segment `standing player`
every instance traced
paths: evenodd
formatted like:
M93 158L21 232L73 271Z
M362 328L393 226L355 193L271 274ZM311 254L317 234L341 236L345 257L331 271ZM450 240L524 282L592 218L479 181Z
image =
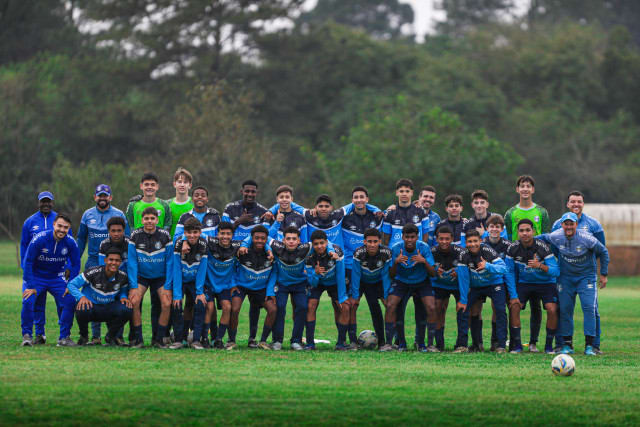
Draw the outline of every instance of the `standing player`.
M468 266L469 277L459 276L460 290L460 301L457 305L457 310L464 310L464 320L466 329L469 321L469 310L477 300L483 297L490 297L496 312L498 346L496 352L505 353L507 329L506 300L505 287L509 287L510 305L519 304L516 290L511 281L505 284L506 264L498 254L487 245L482 244L481 237L477 230L470 230L466 237L467 251L463 257L463 263ZM481 350L480 343L482 332L482 326L477 317L472 317L471 324L472 348Z
M190 347L197 349L204 349L200 339L208 334L208 326L203 330L206 307L211 299L205 292L205 283L207 274L208 256L207 242L201 235L202 226L199 220L193 217L184 222L184 233L186 240L181 239L176 242L173 255L173 278L170 289L165 286L165 290L171 291L164 294L165 298L171 299L171 315L176 341L168 348L175 349L182 348L186 337L184 333L184 322L182 310L182 300L183 292L190 295L195 304L193 312L193 339ZM160 337L166 334L167 325L160 324L158 329Z
M125 346L124 341L117 337L118 332L131 317L132 313L132 305L128 298L128 279L127 274L119 269L122 259L122 254L118 249L112 248L107 251L104 265L90 268L70 281L67 285L68 290L76 301L75 314L79 329L80 337L77 344L84 345L88 343L88 322L106 322L108 326L108 332L105 338L106 343L112 345Z
M182 215L194 209L194 205L189 194L192 184L193 179L191 173L183 167L179 167L174 174L173 181L173 186L175 189L175 197L167 201L168 202L172 217L170 233L173 238L177 225Z
M128 225L133 230L143 227L143 223L142 219L143 213L148 207L152 207L156 210L158 218L158 227L170 231L172 224L172 216L169 204L165 201L156 197L156 194L159 188L159 181L157 176L152 172L146 172L141 179L140 185L143 195L138 195L131 198L125 212Z
M435 335L436 323L435 302L433 290L428 275L435 275L434 263L429 246L424 242L419 240L419 228L410 223L405 225L402 230L402 237L403 241L396 244L391 248L393 263L390 269L390 275L394 278L386 304L385 325L387 343L379 351L387 351L391 349L391 341L395 334L396 309L406 296L417 294L427 313L427 325L430 342ZM407 347L406 341L400 336L398 347L398 351L406 351ZM434 347L420 351L438 351Z
M505 226L509 240L514 241L518 239L518 233L517 226L520 221L525 218L531 220L534 225L534 236L550 232L550 222L547 210L543 207L533 202L533 195L535 192L535 182L532 176L526 175L521 175L516 182L516 191L519 195L520 199L518 204L510 208L505 214L504 218ZM536 296L529 300L531 309L530 326L530 335L529 352L538 352L537 343L541 325L542 315L542 311L540 301Z
M25 255L29 244L35 235L41 232L53 229L53 223L57 215L56 211L53 211L54 197L50 191L45 191L38 194L38 200L39 210L24 221L21 235L20 252L20 262L21 268L23 268ZM45 318L46 298L46 292L37 296L34 305L34 313L33 317L35 325L35 331L36 335L33 341L33 345L46 344L45 328L46 316ZM33 333L33 324L28 327L30 337ZM22 291L24 292L27 288L25 282L23 281ZM27 331L27 326L23 324L23 330ZM68 234L72 234L70 229Z
M67 215L59 213L53 223L53 229L36 234L29 244L26 251L23 264L23 280L25 288L23 293L22 314L22 322L23 346L33 346L31 333L33 325L34 307L37 297L48 292L55 298L59 316L60 334L57 344L59 346L73 346L77 345L70 339L70 331L73 323L74 299L71 295L65 294L67 283L65 276L66 265L70 263L70 274L73 278L78 275L80 267L80 257L76 241L68 233L71 226L71 220Z
M422 187L418 200L415 202L427 212L428 227L427 231L429 236L427 243L431 246L436 245L435 238L435 234L436 228L441 220L439 215L431 209L436 200L436 191L434 187L430 185Z
M597 269L596 258L600 258L600 281L602 287L606 286L609 260L609 255L605 246L589 233L581 230L577 231L577 216L572 212L567 212L560 219L563 229L539 236L542 240L552 245L553 251L559 254L560 272L558 279L558 288L560 304L560 333L563 337L564 344L560 353L573 353L573 316L576 295L580 296L584 319L585 355L596 355L593 346L596 333Z
M82 216L78 232L77 240L81 257L86 247L88 255L85 265L85 270L99 265L99 249L102 241L108 237L107 223L113 217L118 217L125 218L124 213L111 205L112 197L111 188L105 184L101 184L96 187L94 195L94 199L96 206L85 211ZM88 344L95 345L100 345L101 341L101 331L100 322L92 322L92 341ZM128 227L127 228L125 223L125 234L130 234Z
M367 189L362 186L355 186L352 191L352 200L353 210L344 216L342 222L342 238L344 246L345 272L345 282L349 293L354 252L364 244L364 235L366 230L371 229L381 230L382 224L383 216L367 208L369 197ZM356 295L352 294L351 304L349 304L350 316L348 331L350 347L357 347L357 309L361 295ZM380 330L383 331L382 318L382 313L377 302L376 298L372 299L378 308Z
M283 229L290 227L296 227L300 232L300 239L303 244L308 241L306 221L303 214L297 212L292 209L293 195L293 188L288 185L282 185L276 189L276 199L278 208L276 213L275 220L269 229L269 236L274 239L284 241Z
M276 308L274 287L277 277L277 272L267 254L266 246L268 235L268 229L261 225L256 225L251 231L252 244L243 255L238 252L235 272L233 276L233 287L231 291L232 300L231 323L237 325L239 313L245 296L250 295L264 307L267 312L260 341L257 346L263 349L271 349L266 342L272 330L275 321L277 308Z
M269 215L266 208L256 201L258 193L258 184L253 180L247 180L242 183L241 188L242 199L226 205L223 213L222 220L229 222L234 226L234 240L238 240L242 241L250 235L253 228L259 225L269 228L271 223L266 219ZM255 339L258 329L260 310L265 303L254 298L253 293L249 293L250 308L249 317L250 328L248 346L257 349L258 345Z
M308 297L308 309L306 327L306 335L307 343L305 349L310 350L315 350L315 331L317 306L322 295L326 290L331 298L334 312L334 318L338 331L338 338L335 350L347 350L345 343L349 319L349 313L345 280L344 263L344 257L342 249L337 245L333 245L332 252L328 250L329 243L327 234L321 230L315 230L310 237L314 252L306 258L305 265L309 284Z
M214 338L214 348L220 349L224 348L223 339L228 329L229 334L229 341L227 345L228 349L236 349L237 317L234 324L230 324L231 316L231 290L233 286L233 276L236 266L237 259L236 254L242 242L233 240L233 226L228 222L224 221L219 224L217 237L207 237L208 255L207 280L206 285L216 297L218 304L218 308L222 310L219 326L217 330L217 334Z
M570 212L575 213L578 219L577 229L586 231L590 233L601 243L606 246L604 230L599 222L594 218L583 213L584 203L584 196L582 192L576 190L569 193L566 205ZM601 333L600 318L598 307L598 302L596 299L596 334L593 345L594 351L598 354L602 354L600 347L600 337ZM554 231L562 227L560 220L553 222L552 231Z
M463 227L463 234L470 229L476 229L482 237L486 237L487 227L487 220L493 213L489 212L488 209L490 205L488 193L484 190L479 189L474 191L471 195L472 201L471 205L474 212L473 216L467 219ZM507 238L508 236L505 230L503 237Z
M532 295L541 300L547 313L546 339L545 350L546 354L554 354L553 347L553 340L556 334L558 322L557 294L556 281L559 271L557 260L547 244L538 239L534 239L533 232L533 223L527 219L522 219L518 225L518 232L519 240L508 248L506 258L506 263L509 270L507 278L515 285L520 303L511 305L510 310L511 353L522 353L522 348L520 332L520 309Z
M141 322L141 309L143 296L149 288L151 294L152 345L161 348L166 348L163 335L158 335L158 321L166 325L169 319L171 304L161 297L164 293L163 287L170 286L173 271L172 266L173 244L168 231L157 227L158 221L158 213L154 207L149 206L142 213L142 219L144 226L132 232L128 248L128 263L127 270L131 289L129 298L133 305L132 323L135 335L135 341L131 343L132 347L141 348L144 344Z
M438 227L436 234L437 246L430 247L435 264L436 276L432 282L435 295L435 308L437 315L437 325L435 333L436 348L440 351L444 351L444 330L446 314L449 298L453 296L457 304L460 300L460 293L458 279L458 274L464 277L468 273L468 269L463 260L464 248L453 244L453 231L447 226ZM463 313L457 310L457 341L454 349L455 353L467 352L468 338L468 331L464 326ZM467 272L459 272L463 269Z
M451 194L446 197L444 202L446 207L447 217L438 224L438 227L447 225L453 232L453 244L463 246L465 245L465 236L464 229L467 220L461 217L461 213L463 210L463 201L462 196L455 194Z
M174 244L184 234L184 223L191 218L195 218L202 224L202 228L201 232L204 237L215 237L217 234L218 226L221 221L219 213L216 209L207 206L209 193L207 188L203 186L196 186L192 192L192 196L193 210L182 214L179 219L175 229L174 238Z
M375 228L369 228L364 233L364 245L355 250L352 261L350 295L350 308L351 318L354 320L361 296L365 295L378 341L378 346L381 347L385 342L384 320L378 300L386 301L391 285L389 271L392 261L391 249L381 245L382 236L379 230Z
M396 182L396 195L398 202L396 206L390 206L383 223L383 243L390 248L402 241L402 232L404 225L413 224L418 228L418 239L427 242L430 238L429 234L431 221L426 211L422 208L412 203L413 191L414 186L412 181L408 179L401 179ZM413 295L414 307L414 314L416 325L416 347L424 347L427 318L427 314L423 309L423 305L418 295ZM404 320L407 302L412 295L407 295L398 308L395 331L397 335L397 342L405 341Z

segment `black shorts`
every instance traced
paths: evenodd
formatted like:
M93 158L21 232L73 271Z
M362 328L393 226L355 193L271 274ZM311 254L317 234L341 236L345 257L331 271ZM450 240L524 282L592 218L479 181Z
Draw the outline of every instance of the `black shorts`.
M307 289L307 294L309 299L320 299L321 295L326 291L332 300L338 301L338 292L337 285L328 286L322 285L316 286L309 286Z
M529 300L533 301L542 300L543 304L552 303L558 303L558 294L556 284L551 283L545 284L539 284L519 283L516 288L517 290L519 300L524 306Z
M373 292L377 299L384 299L384 290L382 282L370 283L365 283L361 281L359 289L359 298L361 298L366 291L368 293Z
M163 277L151 279L142 277L138 277L138 284L145 287L149 290L155 292L163 286L165 282L165 278Z
M232 292L232 298L240 297L243 301L245 297L248 297L251 304L258 304L261 306L263 305L266 299L266 288L258 290L253 290L246 288L238 286L236 291Z
M460 295L459 290L455 289L449 289L437 287L433 287L434 292L435 294L435 298L441 300L449 300L450 296L454 296L456 302L459 302L460 298Z
M408 284L397 280L392 283L390 288L389 295L393 295L398 296L402 298L413 295L421 298L427 296L434 296L434 292L431 284L428 279L422 283L412 284Z

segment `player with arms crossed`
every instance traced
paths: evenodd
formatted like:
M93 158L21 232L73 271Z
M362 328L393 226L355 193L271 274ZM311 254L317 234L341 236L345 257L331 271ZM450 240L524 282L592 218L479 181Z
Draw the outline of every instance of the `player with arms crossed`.
M547 244L538 239L534 239L533 232L533 223L527 219L521 219L518 225L518 232L519 240L508 248L505 261L509 270L507 279L515 284L520 304L511 304L510 309L510 332L511 338L510 343L511 353L522 353L522 346L520 334L520 310L522 305L526 304L527 300L533 295L541 300L547 313L546 339L545 350L546 354L554 354L553 347L553 340L557 332L558 316L556 279L559 274L559 268L556 258Z

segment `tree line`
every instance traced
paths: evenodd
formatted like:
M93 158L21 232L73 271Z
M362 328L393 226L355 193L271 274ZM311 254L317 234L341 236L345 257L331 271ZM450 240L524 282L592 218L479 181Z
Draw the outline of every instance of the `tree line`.
M632 0L586 1L531 0L524 11L509 0L476 1L440 0L435 4L446 16L422 42L416 42L411 28L415 11L397 0L319 0L313 10L306 10L304 0L194 0L174 1L39 0L0 0L0 232L15 237L24 219L35 210L37 192L47 188L55 193L58 210L68 211L77 219L92 203L93 186L104 181L113 187L115 206L123 207L137 188L141 172L154 169L163 180L160 195L171 197L171 172L182 165L211 190L210 205L219 208L237 197L241 181L250 177L259 181L265 203L280 183L294 184L296 200L309 206L319 192L329 192L339 203L347 201L352 185L367 185L373 201L383 207L393 201L395 179L406 176L421 185L432 184L439 190L436 211L443 212L442 200L448 192L468 196L477 186L488 190L494 211L503 212L515 202L515 177L522 172L535 176L538 185L535 200L547 207L554 218L562 212L567 191L580 189L588 202L637 202L640 198L640 28L640 5Z

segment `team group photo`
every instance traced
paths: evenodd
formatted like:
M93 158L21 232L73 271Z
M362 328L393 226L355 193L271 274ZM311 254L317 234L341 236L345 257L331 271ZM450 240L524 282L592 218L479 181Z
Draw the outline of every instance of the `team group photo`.
M0 425L128 426L223 425L508 425L640 425L640 51L640 2L633 0L164 0L0 0Z

